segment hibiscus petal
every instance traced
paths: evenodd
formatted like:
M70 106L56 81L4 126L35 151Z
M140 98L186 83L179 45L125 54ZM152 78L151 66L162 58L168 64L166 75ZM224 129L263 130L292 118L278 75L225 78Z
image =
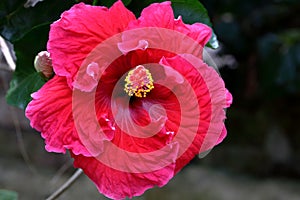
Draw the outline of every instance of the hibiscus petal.
M225 126L226 125L224 125L221 133L216 143L216 145L222 142L223 141L227 134L227 130Z
M95 92L83 92L79 90L74 89L72 96L72 109L74 121L74 125L81 141L86 148L89 152L91 156L95 157L103 152L103 142L112 140L114 136L115 128L111 120L110 113L110 100L107 101L107 97L97 96L98 97L95 101Z
M52 24L51 27L47 47L53 61L54 72L58 75L68 77L68 84L72 86L73 79L77 72L83 61L96 46L106 39L124 30L130 21L135 19L135 16L128 10L125 7L121 1L117 1L110 9L103 7L86 5L82 3L76 4L72 8L61 15L61 19Z
M136 20L130 22L128 26L128 30L132 30L132 29L149 27L164 28L180 32L196 41L202 48L208 42L212 34L211 28L204 24L200 23L195 23L191 25L187 24L184 24L180 16L176 19L174 19L174 14L171 6L171 2L164 2L162 3L156 3L152 4L143 10L140 17ZM144 30L145 33L139 33L139 38L142 36L148 36L149 38L149 34L147 35L147 29ZM130 33L124 33L127 34L126 41L128 42L128 38L135 38L133 37L129 37ZM161 30L156 34L161 36ZM133 42L133 44L138 44L138 42ZM136 45L135 49L139 47ZM143 40L142 38L137 40ZM128 44L128 46L133 46L131 45ZM158 41L163 41L162 39ZM148 37L143 37L146 38Z
M94 181L99 191L100 192L109 198L114 199L123 199L126 197L132 198L134 196L138 196L144 193L148 189L157 186L161 187L165 185L174 175L174 164L171 164L161 169L152 172L144 173L131 173L119 171L112 168L104 164L97 159L81 156L71 155L74 159L74 166L78 167L83 169L85 174Z
M63 13L60 20L52 24L48 46L52 59L56 76L45 84L38 92L32 95L33 99L27 108L26 115L31 121L31 125L43 134L47 151L62 152L69 148L74 161L74 167L80 167L95 182L99 191L108 197L118 199L140 195L147 189L156 186L163 186L197 154L207 152L224 139L227 130L224 125L225 113L224 108L229 107L232 101L232 96L226 89L222 80L216 72L201 60L204 46L211 36L211 28L201 23L190 25L184 24L180 17L175 20L170 2L156 3L144 9L138 21L133 14L124 7L121 0L119 0L110 8L91 6L80 3ZM153 77L155 87L143 98L129 97L124 91L124 77L127 72L138 65L142 65L149 70Z
M159 27L173 29L174 23L174 15L173 11L171 7L171 2L167 1L168 2L158 3L154 3L143 9L141 13L141 15L137 21L133 21L129 26L130 27L134 25L137 26L137 25L145 27Z
M166 134L167 130L165 126L167 119L170 118L170 113L167 114L168 111L160 105L158 101L151 101L135 99L130 105L127 105L126 100L124 101L122 97L119 101L113 103L112 109L118 111L114 115L115 126L116 128L115 136L111 143L115 144L119 148L129 152L147 153L159 150L169 144L171 135ZM167 156L165 156L166 160L174 160L175 157L176 159L177 153L173 155L174 151ZM168 156L171 158L167 158Z
M80 72L80 77L75 79L73 84L74 88L79 89L82 91L87 92L89 92L93 90L98 84L98 82L100 74L100 68L98 64L99 63L92 62L86 67L85 74L84 72L82 76Z
M203 47L204 47L206 43L210 40L212 33L212 29L206 25L201 23L195 23L191 25L188 24L184 24L180 16L176 21L175 31L176 30L185 34L196 41Z
M79 140L76 132L74 128L72 113L72 92L68 86L66 82L66 78L64 77L55 76L54 78L50 80L38 91L32 94L33 99L28 105L25 112L26 117L30 120L31 126L41 133L42 137L45 139L46 147L45 145L46 150L50 152L65 153L66 149L70 149L76 154L90 155L86 149Z
M233 99L232 94L226 89L226 108L230 107L231 103L232 105Z
M176 173L197 154L210 150L217 144L225 138L226 134L226 130L224 125L225 113L224 109L229 106L230 95L226 89L222 80L215 70L211 67L209 67L201 60L189 54L182 55L178 55L172 58L161 59L161 64L171 67L181 73L192 86L197 96L197 99L186 99L186 104L193 104L196 100L199 106L200 115L199 128L196 136L188 150L182 154L182 156L177 160L176 167ZM193 121L198 119L190 119Z

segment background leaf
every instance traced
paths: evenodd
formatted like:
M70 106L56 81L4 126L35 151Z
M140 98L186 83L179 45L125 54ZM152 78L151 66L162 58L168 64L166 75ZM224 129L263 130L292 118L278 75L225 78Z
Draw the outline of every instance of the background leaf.
M115 0L107 0L103 1L99 0L99 4L103 6L110 7L117 1ZM130 4L131 2L131 0L122 0L123 4L126 6Z
M0 190L0 199L3 200L17 200L18 198L18 194L16 192L7 190Z
M7 93L6 97L7 101L10 105L16 106L24 110L31 99L30 94L38 90L45 82L41 76L35 71L33 63L35 57L40 51L45 50L48 38L49 26L45 25L34 29L27 34L24 38L15 43L15 51L17 59L16 66L16 70L14 74L10 84L10 88Z
M68 1L56 0L46 0L42 2L39 2L36 6L27 8L23 7L27 0L4 0L6 1L1 1L0 6L0 33L3 37L12 42L19 40L21 38L33 28L44 24L48 24L58 19L61 13L65 10L69 9L73 5L73 1L67 0Z
M173 6L175 16L179 16L180 15L182 16L185 23L189 23L190 24L198 22L201 22L208 25L208 26L212 26L208 15L206 10L202 4L197 0L172 0L172 8Z
M10 89L8 90L6 98L8 103L11 105L18 107L22 109L25 109L27 105L30 101L31 99L30 94L39 89L45 82L38 73L31 73L21 78L19 74L15 74L10 84Z

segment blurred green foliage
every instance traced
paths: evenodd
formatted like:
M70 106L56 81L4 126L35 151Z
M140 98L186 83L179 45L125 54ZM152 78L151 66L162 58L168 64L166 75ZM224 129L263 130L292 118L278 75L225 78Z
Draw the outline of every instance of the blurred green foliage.
M3 37L12 42L16 41L20 39L27 33L35 27L44 25L52 22L57 19L64 10L68 9L72 5L72 1L64 1L58 0L46 1L37 3L34 7L29 7L27 8L23 5L28 1L24 0L10 0L8 1L1 1L0 6L0 33Z
M46 46L46 42L48 38L49 26L40 26L33 29L23 37L14 43L15 54L17 58L16 63L17 68L13 75L13 77L10 83L10 87L8 91L6 96L7 102L11 105L16 106L24 110L31 99L31 93L38 90L44 83L45 85L45 80L36 72L33 66L33 60L38 52L45 50Z
M0 199L3 200L17 200L18 198L18 194L16 192L7 190L0 189Z
M1 1L0 6L0 35L14 44L14 48L17 59L16 62L16 70L10 83L10 88L7 92L6 98L8 103L24 110L31 99L30 94L39 89L45 82L34 69L33 64L34 59L38 52L46 49L46 45L48 38L49 26L53 21L57 20L63 11L71 7L74 2L68 1L55 0L42 2L37 3L34 7L25 7L26 0L11 0L7 1Z

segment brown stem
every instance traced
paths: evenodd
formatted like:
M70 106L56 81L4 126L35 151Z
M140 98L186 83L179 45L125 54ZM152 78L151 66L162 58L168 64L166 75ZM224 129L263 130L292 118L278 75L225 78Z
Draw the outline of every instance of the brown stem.
M83 171L81 169L77 169L73 175L60 187L45 200L54 200L56 199L65 191L77 180L82 173Z

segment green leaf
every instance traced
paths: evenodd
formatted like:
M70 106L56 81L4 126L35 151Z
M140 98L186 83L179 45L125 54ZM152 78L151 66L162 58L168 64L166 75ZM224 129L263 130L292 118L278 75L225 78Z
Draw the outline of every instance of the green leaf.
M25 109L27 105L31 100L30 94L38 90L45 82L39 74L39 73L35 72L34 73L28 74L27 73L26 77L20 79L18 74L15 75L12 80L10 84L10 88L7 93L6 97L7 101L10 105L16 106L22 109Z
M193 23L199 22L209 25L207 26L212 26L212 25L209 18L207 11L201 3L197 0L172 0L172 6L174 10L174 15L177 16L181 15L183 19L186 23L192 24Z
M17 200L18 198L18 194L16 192L7 190L2 190L1 188L0 193L0 199L3 200Z
M25 8L24 5L26 2L26 0L4 0L6 1L1 1L0 6L0 33L3 37L12 42L19 40L21 38L33 28L44 24L48 24L58 19L61 13L65 10L69 9L73 5L73 1L51 0L44 1L40 2L33 7Z
M35 71L33 63L36 55L41 51L46 49L46 45L48 38L49 28L48 24L34 29L27 34L22 39L15 43L15 51L17 59L16 66L16 70L14 73L13 78L10 84L10 87L7 93L6 98L7 102L11 105L16 106L24 110L31 99L31 94L39 89L45 82L41 76Z

